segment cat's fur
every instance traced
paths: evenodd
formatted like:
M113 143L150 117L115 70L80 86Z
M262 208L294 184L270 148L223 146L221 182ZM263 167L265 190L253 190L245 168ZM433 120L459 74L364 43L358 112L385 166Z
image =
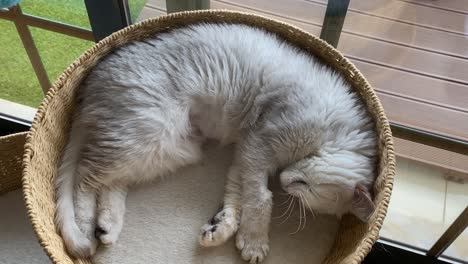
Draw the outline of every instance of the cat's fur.
M122 228L127 186L153 179L200 160L202 142L208 138L218 139L222 144L236 143L234 159L227 177L223 209L202 230L199 241L204 246L215 246L224 242L237 232L236 243L244 259L253 263L262 261L268 252L268 233L273 195L267 188L268 175L279 175L283 188L292 195L297 196L315 212L339 215L350 212L366 221L374 210L369 191L374 179L376 140L372 121L354 93L342 77L312 57L264 31L241 25L200 24L189 28L179 29L121 47L102 60L92 71L80 87L70 138L60 165L56 182L57 194L56 222L69 252L76 257L89 257L96 251L96 238L106 245L115 242Z

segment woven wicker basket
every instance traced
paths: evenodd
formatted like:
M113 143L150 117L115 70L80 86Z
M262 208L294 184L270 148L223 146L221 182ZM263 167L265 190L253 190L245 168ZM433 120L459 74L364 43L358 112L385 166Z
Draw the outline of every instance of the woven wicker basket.
M0 195L13 190L17 189L21 187L21 179L22 171L21 162L23 157L25 141L27 132L24 132L0 137Z
M381 104L369 84L353 64L332 47L323 41L293 26L260 16L236 12L211 10L179 13L147 20L119 31L106 38L88 50L67 68L48 92L37 113L25 145L23 184L24 196L29 216L40 243L54 263L89 263L84 260L74 260L65 251L63 242L54 225L53 220L55 206L53 180L56 175L57 163L67 140L74 104L75 95L81 81L99 60L114 49L131 41L137 41L161 32L195 23L206 22L240 23L262 28L275 33L302 49L319 57L344 75L364 101L376 123L380 159L377 180L374 187L377 209L367 225L350 216L346 216L342 219L337 236L331 251L326 258L325 263L360 263L370 250L377 238L386 213L391 193L395 166L393 143L389 124Z

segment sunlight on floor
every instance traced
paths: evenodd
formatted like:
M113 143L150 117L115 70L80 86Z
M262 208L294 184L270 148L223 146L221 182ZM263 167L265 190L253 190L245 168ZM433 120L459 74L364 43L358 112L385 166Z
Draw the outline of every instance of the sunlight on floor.
M463 210L468 204L468 184L461 184L445 180L444 175L445 171L419 163L400 158L397 161L397 171L392 196L388 213L381 232L381 236L425 249L429 249L447 228ZM468 259L468 233L466 230L445 253L446 255L461 259Z

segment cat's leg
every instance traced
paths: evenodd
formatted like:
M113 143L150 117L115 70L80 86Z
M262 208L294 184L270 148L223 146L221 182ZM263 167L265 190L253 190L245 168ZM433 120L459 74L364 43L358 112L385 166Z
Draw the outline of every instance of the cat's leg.
M211 219L209 223L204 225L201 229L201 233L199 237L199 243L203 246L207 247L220 245L225 242L237 232L240 220L241 202L241 190L242 192L238 166L234 163L230 168L227 177L225 188L224 204L222 209Z
M95 231L95 236L105 245L110 245L116 242L122 229L125 211L125 205L127 194L127 187L122 185L117 186L107 187L102 188L98 198L97 213L98 214L97 225Z
M94 252L97 246L97 242L94 234L96 219L96 193L95 189L90 187L86 183L81 183L76 186L75 191L74 208L75 206L75 219L76 223L81 231L91 243L91 251L90 255L94 254Z
M116 242L123 226L126 206L126 199L128 190L127 186L158 177L172 172L181 167L198 162L201 158L201 143L190 139L180 138L180 140L174 139L161 139L166 142L172 140L174 143L171 148L161 148L157 149L158 152L150 155L153 159L154 163L148 166L145 155L135 156L123 163L128 164L125 168L125 172L116 170L113 174L113 178L103 182L103 186L98 198L98 217L96 229L96 236L104 245L110 245ZM163 161L157 162L156 159L164 157ZM141 145L139 149L144 149L145 146Z
M236 246L241 251L241 255L243 259L252 263L262 262L267 255L269 250L269 227L271 218L272 204L272 194L268 187L268 176L266 172L252 170L248 170L241 173L242 181L242 211L240 225L236 238Z

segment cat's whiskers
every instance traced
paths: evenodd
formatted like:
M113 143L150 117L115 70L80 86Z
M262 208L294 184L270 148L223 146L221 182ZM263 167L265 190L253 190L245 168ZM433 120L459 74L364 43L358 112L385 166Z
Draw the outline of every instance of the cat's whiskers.
M287 221L291 215L295 207L295 201L297 200L293 199L292 201L293 201L291 210L290 210L288 215L280 224L280 225Z
M319 199L319 196L312 187L310 187L308 188L309 192L313 194L315 198Z
M301 192L300 196L301 200L301 203L302 207L301 208L303 212L304 221L303 225L301 229L302 231L305 228L307 220L307 216L306 216L307 214L305 206L305 197Z
M306 226L307 216L306 207L305 209L305 204L304 204L306 200L304 196L302 194L300 195L302 199L302 206L304 218L304 222L303 226L301 230L303 230Z
M293 196L288 194L289 195L288 199L283 202L280 204L278 205L281 206L289 202L291 198L292 200Z
M280 216L273 217L273 219L276 219L281 218L287 214L292 205L294 201L294 197L292 196L291 195L289 199L288 197L288 202L290 199L290 203L289 203L288 207L284 213Z
M299 223L298 227L295 232L291 233L291 235L295 234L304 229L306 225L306 212L304 202L304 198L302 194L298 194L300 195L299 202ZM302 220L304 217L304 223Z
M304 199L306 204L307 204L308 209L309 209L312 214L312 216L315 220L315 214L309 203L307 199L305 199ZM304 197L305 198L305 194Z
M291 233L290 234L292 235L298 233L302 225L302 209L301 207L302 203L300 198L299 201L299 223L298 227L295 232Z

